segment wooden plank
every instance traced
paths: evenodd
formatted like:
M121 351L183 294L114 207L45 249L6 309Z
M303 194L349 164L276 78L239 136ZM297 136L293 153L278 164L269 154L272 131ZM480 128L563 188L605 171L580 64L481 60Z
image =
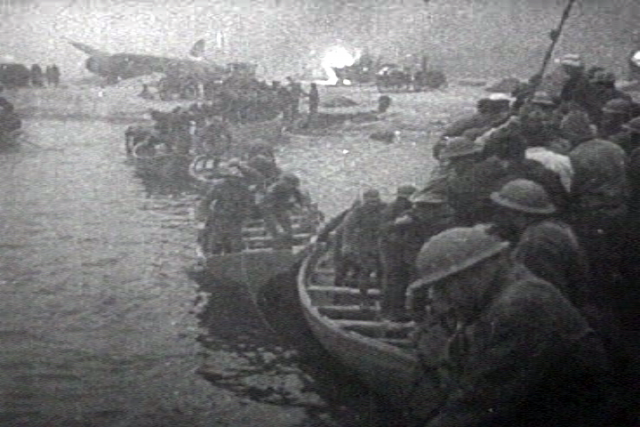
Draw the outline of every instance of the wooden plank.
M307 286L307 292L326 293L342 294L353 295L360 295L360 290L356 288L347 287L325 286ZM367 291L369 296L380 296L382 292L378 289L371 288Z
M317 307L320 313L332 319L361 320L374 320L378 313L376 309L364 309L359 305L330 305L328 306Z
M405 329L410 330L414 328L414 324L412 322L402 323L404 322L381 321L353 320L334 320L340 327L349 329L355 327L364 329L381 330L403 330Z

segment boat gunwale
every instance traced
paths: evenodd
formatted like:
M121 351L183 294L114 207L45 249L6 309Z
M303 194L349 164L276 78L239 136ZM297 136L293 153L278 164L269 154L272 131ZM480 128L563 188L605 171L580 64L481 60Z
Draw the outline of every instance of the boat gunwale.
M413 355L409 352L391 344L385 343L375 338L369 337L354 331L346 330L331 318L320 313L318 309L314 304L307 291L307 279L312 271L311 269L316 263L321 254L321 248L317 245L303 260L297 276L297 285L299 297L303 311L317 320L325 327L332 330L341 335L346 339L354 340L365 346L373 347L380 351L392 354L406 360L407 363L413 364L417 363L417 357Z

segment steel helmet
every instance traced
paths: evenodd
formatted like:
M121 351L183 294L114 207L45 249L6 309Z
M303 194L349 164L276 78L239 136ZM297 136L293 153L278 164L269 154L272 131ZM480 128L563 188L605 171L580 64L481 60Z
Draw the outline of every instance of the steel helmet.
M464 137L455 137L448 140L439 157L442 159L450 159L457 158L479 153L484 149L484 148L468 138Z
M633 133L640 134L640 117L636 117L627 123L622 126L625 129Z
M614 73L602 70L596 72L593 77L592 80L593 83L615 83L616 79L616 77Z
M557 62L563 65L580 68L578 67L584 67L584 63L580 55L574 54L567 54L560 58Z
M490 197L493 202L503 207L514 210L526 213L547 215L557 212L556 208L550 200L546 190L540 185L532 181L524 179L517 179L507 183L497 192L493 192Z
M293 185L297 186L300 184L300 180L295 174L288 172L287 173L283 173L280 177L281 180L287 182L291 183Z
M602 110L604 113L617 114L629 114L632 108L632 104L628 101L624 99L620 98L616 98L608 101L603 107Z
M531 100L531 103L535 105L553 106L557 105L556 104L551 96L545 91L536 91L534 95Z
M402 185L397 188L396 193L399 196L409 197L415 193L417 189L412 185Z
M362 192L361 197L362 201L373 200L380 200L380 193L377 189L373 189L371 188Z
M467 269L503 251L509 246L508 242L503 241L487 232L488 225L479 225L472 227L464 227L452 228L430 238L422 247L416 259L416 264L420 277L417 281L412 284L411 288L415 289L442 279Z
M446 203L445 195L434 191L421 191L413 194L410 200L413 203L438 204Z

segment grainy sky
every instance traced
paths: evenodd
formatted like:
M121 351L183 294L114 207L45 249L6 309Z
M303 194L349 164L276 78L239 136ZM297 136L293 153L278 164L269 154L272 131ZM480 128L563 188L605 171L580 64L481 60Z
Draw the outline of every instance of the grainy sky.
M354 50L370 51L392 61L411 61L410 55L428 54L434 63L450 74L458 76L515 75L526 77L539 62L550 41L546 34L556 23L566 0L432 0L426 3L422 0L80 0L0 0L0 56L11 55L19 62L43 64L57 62L68 76L81 77L88 73L83 67L86 56L69 45L66 39L80 41L109 52L129 52L185 57L192 43L202 37L208 41L207 57L224 63L236 60L257 62L268 76L281 77L317 67L320 56L325 49L338 45ZM578 0L557 53L580 52L591 62L610 66L620 73L624 70L625 57L633 47L640 44L640 31L636 30L640 9L638 0Z

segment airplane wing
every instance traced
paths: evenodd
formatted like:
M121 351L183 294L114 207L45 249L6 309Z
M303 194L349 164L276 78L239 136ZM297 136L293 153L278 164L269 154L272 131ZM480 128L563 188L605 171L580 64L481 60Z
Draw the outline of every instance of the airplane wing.
M87 54L91 56L100 55L104 55L107 53L98 50L98 49L93 48L90 46L79 42L69 41L69 43L78 49Z

